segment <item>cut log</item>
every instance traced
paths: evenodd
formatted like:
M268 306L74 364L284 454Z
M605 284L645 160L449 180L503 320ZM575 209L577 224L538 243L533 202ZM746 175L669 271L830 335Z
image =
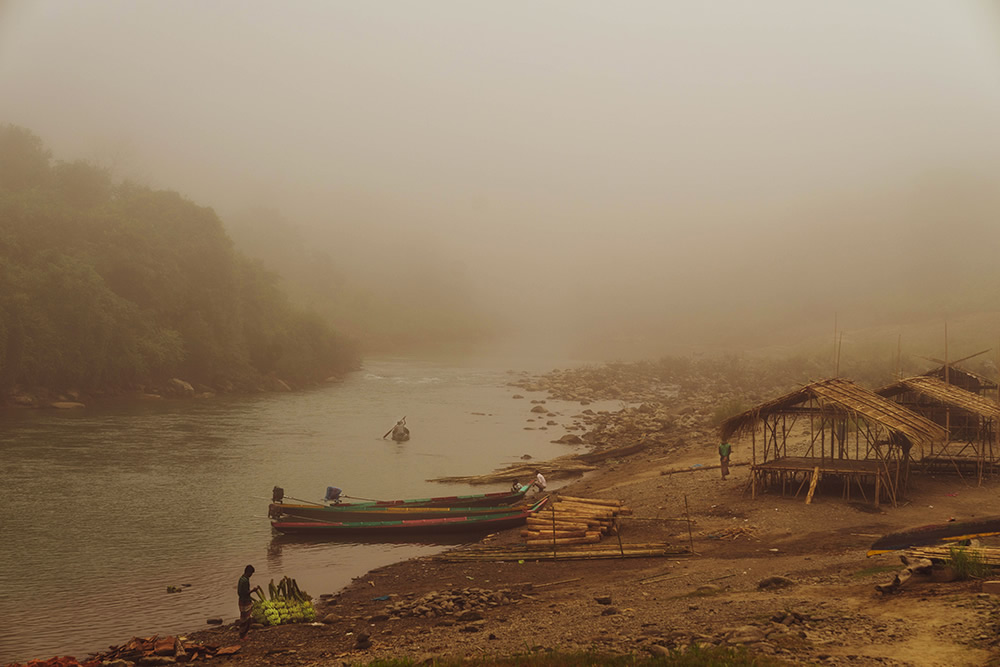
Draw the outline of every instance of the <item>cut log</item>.
M584 530L568 531L556 530L558 531L548 531L522 530L519 535L524 538L540 538L544 537L549 538L553 537L557 538L576 537L584 537L588 532Z
M600 542L600 536L588 536L590 537L574 538L540 539L534 540L528 540L524 543L528 545L534 545L543 546L555 544L556 545L565 545L588 544Z
M558 501L574 502L577 503L597 505L605 506L618 507L622 506L622 500L615 500L593 499L568 496L557 494Z

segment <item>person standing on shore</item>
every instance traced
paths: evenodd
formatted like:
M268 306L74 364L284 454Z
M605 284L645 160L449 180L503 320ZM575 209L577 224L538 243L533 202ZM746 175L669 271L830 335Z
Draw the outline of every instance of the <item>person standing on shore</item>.
M547 483L545 479L540 470L536 470L536 477L532 485L536 487L539 493L543 493L547 487Z
M251 616L252 602L250 582L250 578L256 570L252 565L247 565L242 576L239 578L237 587L238 597L238 604L240 613L239 628L239 638L244 639L249 631L252 619Z
M724 442L719 445L720 464L722 479L725 480L729 473L729 466L731 450L731 446L729 442Z

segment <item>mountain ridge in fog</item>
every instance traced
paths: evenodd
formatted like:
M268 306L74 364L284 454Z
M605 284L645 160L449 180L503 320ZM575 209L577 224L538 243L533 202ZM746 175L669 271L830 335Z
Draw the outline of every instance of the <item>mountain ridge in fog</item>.
M755 349L825 337L835 312L849 332L924 322L931 328L995 308L994 248L1000 137L993 126L1000 111L1000 38L995 2L802 3L795 0L595 4L556 0L537 3L297 3L295 9L255 0L156 3L92 0L86 3L7 2L0 17L0 120L32 128L65 160L87 159L111 170L115 177L176 190L215 209L239 243L283 273L290 292L380 352L479 348L597 359L647 357L678 350Z

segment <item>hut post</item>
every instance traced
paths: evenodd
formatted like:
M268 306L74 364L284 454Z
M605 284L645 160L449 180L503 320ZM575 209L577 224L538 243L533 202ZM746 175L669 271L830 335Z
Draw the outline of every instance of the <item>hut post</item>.
M875 481L874 504L875 508L879 507L880 500L881 486L881 471L876 469Z

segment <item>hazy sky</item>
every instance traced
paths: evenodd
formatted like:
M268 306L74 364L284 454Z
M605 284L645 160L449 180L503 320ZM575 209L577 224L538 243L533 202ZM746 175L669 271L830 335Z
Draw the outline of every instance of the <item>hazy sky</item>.
M0 120L29 127L62 159L87 158L112 167L117 175L178 191L226 216L250 206L276 207L297 224L346 234L359 249L400 243L461 264L478 290L508 311L548 317L542 326L616 329L614 318L652 327L760 298L760 313L804 294L805 272L849 268L869 279L879 258L927 254L917 241L898 243L929 201L947 200L951 189L929 194L941 173L956 182L995 177L1000 159L1000 35L994 3L953 0L556 2L534 1L312 2L51 0L0 4ZM851 311L840 289L830 288L815 307L818 312ZM989 197L971 215L988 218L999 211ZM943 233L936 218L922 222L926 239Z

